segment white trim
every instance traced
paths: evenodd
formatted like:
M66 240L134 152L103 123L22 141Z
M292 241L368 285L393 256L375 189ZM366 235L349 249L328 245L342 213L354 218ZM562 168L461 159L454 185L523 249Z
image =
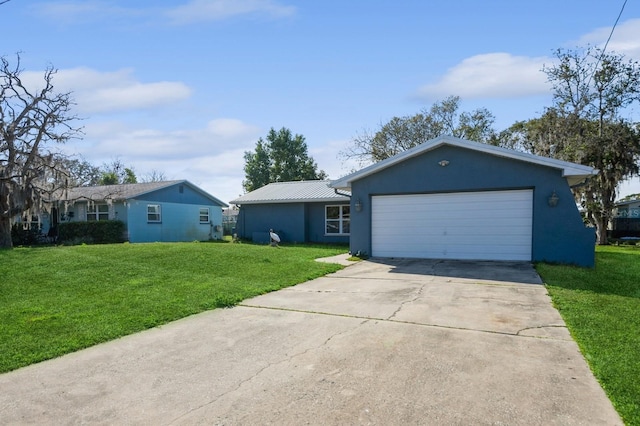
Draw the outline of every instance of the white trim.
M349 231L350 229L351 215L350 208L349 204L332 204L324 206L325 214L325 227L324 236L349 236L351 232L344 232L344 223L347 222L349 223ZM339 209L339 218L327 218L327 208L335 207ZM333 233L327 232L328 224L329 221L334 222L338 221L338 226L339 232ZM349 209L348 217L345 219L344 209L345 207Z

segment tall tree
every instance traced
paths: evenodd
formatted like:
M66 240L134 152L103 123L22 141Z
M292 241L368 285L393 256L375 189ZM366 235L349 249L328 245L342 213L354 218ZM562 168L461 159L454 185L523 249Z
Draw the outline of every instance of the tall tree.
M323 171L318 169L314 159L308 155L308 149L304 137L298 134L294 136L289 129L283 127L278 132L271 128L266 137L266 141L260 138L257 142L255 151L248 151L244 153L245 163L245 179L242 185L247 192L257 189L269 183L276 182L325 179L328 175Z
M110 164L104 163L101 169L101 176L98 183L101 185L107 185L126 184L137 183L137 178L134 171L131 167L126 167L122 161L118 158L112 160Z
M488 142L496 135L493 126L495 118L491 112L484 108L480 108L470 112L459 112L460 98L456 96L450 96L444 100L433 104L429 109L424 109L414 116L394 117L388 122L384 124L374 133L366 131L356 136L349 147L339 155L346 159L357 159L361 165L378 162L439 136L446 135L483 142Z
M624 179L638 174L640 170L640 130L637 123L631 122L624 117L625 109L640 99L640 70L637 62L625 60L622 55L604 52L594 46L582 50L556 50L557 64L543 68L553 86L554 103L540 118L518 123L500 135L501 145L519 148L532 153L549 156L591 166L599 170L599 174L584 185L574 189L574 194L585 210L587 219L591 225L595 227L599 244L607 244L607 229L617 195L618 186Z
M53 79L57 71L51 66L44 71L43 87L36 90L25 85L21 78L20 55L17 55L16 64L14 68L5 57L0 58L0 248L12 248L11 221L15 216L39 210L42 206L42 201L65 181L64 177L67 173L61 160L63 156L54 151L54 146L80 135L80 129L71 127L76 118L71 112L72 101L69 93L58 93L54 92Z

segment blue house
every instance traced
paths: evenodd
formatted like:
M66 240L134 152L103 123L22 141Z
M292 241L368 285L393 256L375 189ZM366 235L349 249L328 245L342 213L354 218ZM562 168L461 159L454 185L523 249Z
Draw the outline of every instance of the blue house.
M349 195L338 193L329 186L330 181L317 181L304 181L271 183L229 202L240 207L236 227L238 237L262 243L269 243L269 230L273 229L284 242L349 243L351 209Z
M42 229L43 233L63 222L99 220L120 220L125 223L128 241L135 243L140 242L166 242L214 240L222 238L222 209L226 204L193 184L185 180L70 188L51 201L52 207L48 216L43 218Z
M439 137L332 182L331 188L351 193L350 251L377 257L391 257L559 262L590 267L594 265L595 229L585 227L570 188L580 184L598 172L590 167L451 137Z

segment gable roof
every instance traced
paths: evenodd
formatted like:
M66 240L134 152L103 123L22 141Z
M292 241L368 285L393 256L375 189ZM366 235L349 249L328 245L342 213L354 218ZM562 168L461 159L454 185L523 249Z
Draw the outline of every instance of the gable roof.
M580 183L589 177L597 174L598 170L592 167L541 156L526 153L483 143L475 142L448 136L442 136L430 140L403 152L357 171L351 174L331 182L331 187L339 189L349 189L354 181L358 180L416 156L445 145L459 147L497 156L526 162L559 169L567 180L570 186Z
M151 182L143 183L127 184L107 185L80 187L69 188L52 197L54 200L65 201L81 201L86 200L97 201L110 199L116 201L121 201L134 198L165 188L181 184L188 186L192 189L213 202L223 207L228 205L190 182L186 180L174 180L172 181Z
M238 205L247 204L263 204L282 203L305 202L325 202L348 201L349 197L346 195L336 194L335 190L328 186L331 181L325 180L317 180L313 181L304 181L282 182L271 183L231 201L229 203Z

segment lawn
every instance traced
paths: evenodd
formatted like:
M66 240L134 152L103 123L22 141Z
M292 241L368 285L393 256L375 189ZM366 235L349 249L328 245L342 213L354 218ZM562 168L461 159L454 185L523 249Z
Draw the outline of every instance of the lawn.
M214 243L153 243L34 248L16 248L12 250L0 250L0 373L8 371L172 321L202 311L234 305L247 298L300 283L340 269L339 265L315 262L314 259L347 252L346 246L313 246L303 245L274 247L248 244Z
M596 252L596 267L592 269L543 264L538 264L537 269L546 284L554 304L561 314L592 370L615 407L627 425L640 425L640 247L628 247L600 246Z

